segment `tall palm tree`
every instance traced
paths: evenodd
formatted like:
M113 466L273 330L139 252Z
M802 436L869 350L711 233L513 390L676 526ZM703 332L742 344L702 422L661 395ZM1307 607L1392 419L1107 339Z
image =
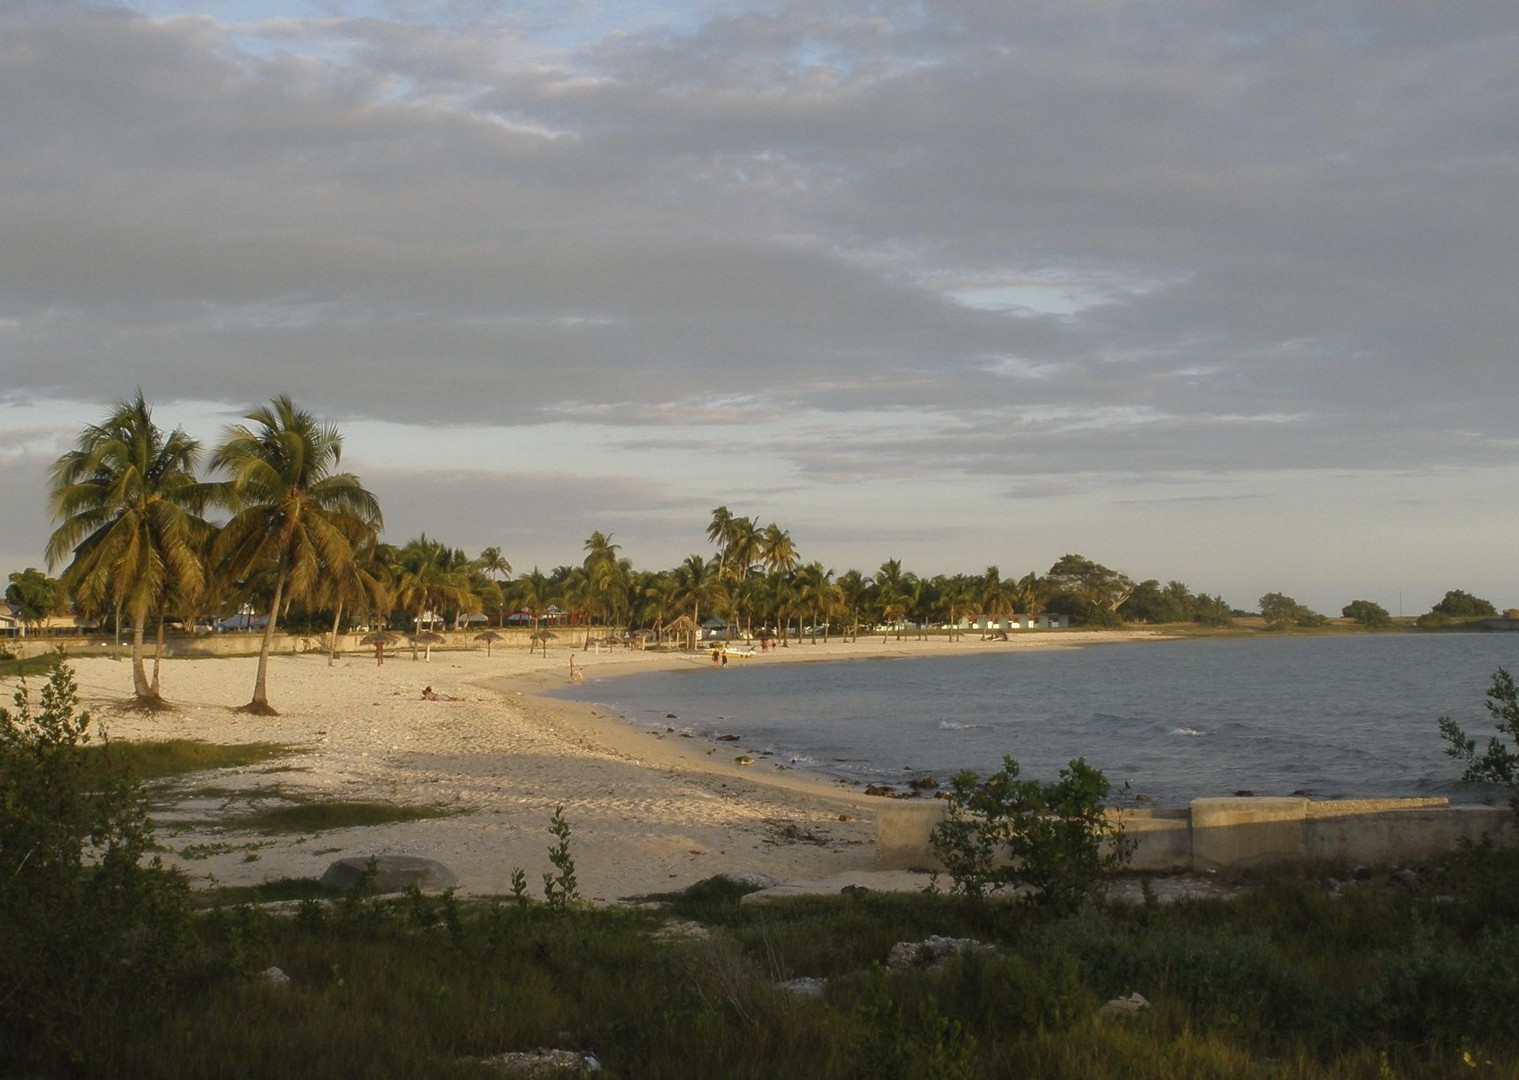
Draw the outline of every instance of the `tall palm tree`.
M911 606L913 598L910 583L904 577L900 560L891 558L881 565L875 576L875 591L876 601L886 622L896 628L899 641L901 634L901 623ZM883 643L887 638L883 633Z
M483 573L490 576L498 576L503 579L509 578L512 572L511 564L504 557L500 548L492 546L484 548L475 561L475 566Z
M217 498L234 512L213 545L213 559L224 564L235 580L271 566L274 570L275 584L259 656L254 694L246 710L262 714L274 714L267 695L267 667L276 624L284 604L314 597L324 574L348 575L353 570L355 538L371 538L382 526L379 503L354 474L339 471L343 439L337 428L296 407L290 397L283 395L245 415L249 424L229 425L212 458L212 467L230 478L217 486Z
M400 548L398 564L393 569L396 600L410 611L415 611L414 632L420 634L424 617L429 610L435 611L446 604L461 608L474 601L467 573L461 566L455 550L423 533ZM418 658L414 642L413 659Z
M69 559L60 579L80 610L97 615L111 609L128 614L133 624L131 659L136 703L147 708L163 704L155 680L150 684L143 665L144 628L151 613L162 611L173 593L186 598L200 593L205 581L203 550L209 528L201 517L207 489L194 476L201 445L178 428L166 435L152 422L151 411L139 389L135 399L118 403L103 423L84 428L74 446L51 466L49 500L52 519L60 523L47 542L46 557L50 569Z
M871 582L857 569L850 569L837 579L836 584L840 591L840 598L844 609L849 611L851 619L850 641L857 641L860 613L869 597Z
M594 610L602 614L604 626L610 629L621 602L626 599L626 588L631 566L626 559L619 559L620 545L613 543L610 534L604 534L597 530L584 542L583 549L586 553L582 565L585 576L588 597ZM588 619L586 645L589 646L590 624Z
M833 580L833 571L824 569L821 563L813 562L799 569L796 573L797 590L799 602L812 612L812 643L817 644L817 627L822 624L824 643L827 644L827 623L841 603L839 586Z
M956 574L942 579L938 583L938 599L939 609L945 614L949 628L949 641L954 642L957 633L961 633L959 626L960 620L974 608L972 584L964 574Z
M323 576L312 598L315 603L333 610L332 630L329 636L328 665L333 665L345 608L357 607L362 611L385 610L393 600L389 567L377 558L377 543L374 536L362 534L352 539L353 559L348 568L336 568Z
M979 584L979 607L984 617L982 640L993 636L992 625L1001 621L1015 607L1009 581L1003 581L998 566L993 565L987 567L981 577Z
M474 568L497 586L493 591L487 586L476 585L475 592L479 594L487 611L491 610L493 602L498 620L498 628L503 628L506 615L506 591L500 586L509 580L512 573L511 564L507 561L498 547L491 546L484 549L474 562Z
M719 575L717 559L710 562L698 554L691 554L674 570L673 602L682 607L689 607L699 633L701 622L701 610L704 605L710 607L720 602L724 596L724 590Z
M725 577L725 553L733 527L734 517L729 508L724 505L715 508L705 534L708 541L716 545L719 550L719 575Z

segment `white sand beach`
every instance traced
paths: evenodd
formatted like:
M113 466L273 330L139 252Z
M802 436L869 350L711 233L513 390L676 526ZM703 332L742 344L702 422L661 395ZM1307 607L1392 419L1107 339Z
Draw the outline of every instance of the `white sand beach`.
M251 697L257 657L166 659L161 689L174 710L146 715L123 707L130 697L130 667L124 659L72 658L82 703L113 740L195 739L218 743L273 742L292 747L289 755L254 767L197 775L181 784L215 791L157 815L166 856L197 884L240 885L287 877L318 877L337 857L402 854L436 859L458 874L460 894L508 894L514 867L525 870L532 894L541 896L554 807L565 808L582 897L600 902L683 887L722 871L759 871L783 881L804 881L873 868L875 798L759 760L751 766L735 764L733 747L632 727L589 706L541 698L540 690L568 682L571 653L590 682L653 667L712 666L709 654L632 651L577 652L562 643L544 656L498 647L492 652L435 648L430 660L413 660L406 649L377 666L371 653L342 654L331 667L324 654L278 655L270 659L269 696L280 716L258 717L233 710ZM273 789L324 798L446 807L450 816L400 824L269 837L236 828L236 814ZM1066 633L1028 633L1005 642L881 641L802 643L735 662L751 665L1061 647L1156 636L1147 632ZM456 700L422 700L426 685Z

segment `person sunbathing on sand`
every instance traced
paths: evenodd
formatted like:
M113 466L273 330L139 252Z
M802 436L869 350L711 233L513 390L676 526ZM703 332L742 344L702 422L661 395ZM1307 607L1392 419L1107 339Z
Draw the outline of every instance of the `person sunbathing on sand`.
M435 701L452 701L456 699L450 695L435 692L431 686L426 686L421 695L424 700Z

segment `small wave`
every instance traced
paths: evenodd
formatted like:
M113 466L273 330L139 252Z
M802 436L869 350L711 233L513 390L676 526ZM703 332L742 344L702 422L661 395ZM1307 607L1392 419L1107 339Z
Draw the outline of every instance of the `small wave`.
M1172 730L1170 734L1175 736L1192 737L1200 737L1206 735L1207 733L1198 729L1187 727L1179 727Z
M937 724L938 729L946 731L979 730L984 728L988 725L981 724L948 720L942 720Z

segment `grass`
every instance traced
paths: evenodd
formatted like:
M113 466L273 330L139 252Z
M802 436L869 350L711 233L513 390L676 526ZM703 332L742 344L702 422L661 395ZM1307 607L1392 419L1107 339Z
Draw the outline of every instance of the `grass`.
M293 754L297 751L289 745L270 743L218 744L188 739L131 742L112 739L108 744L90 744L80 749L87 767L98 774L127 772L144 781L158 780L210 770L248 767Z
M1091 906L1062 919L994 900L869 892L744 906L740 886L715 880L632 907L593 910L441 896L330 894L308 880L215 891L196 920L193 962L164 996L138 995L80 1017L67 1045L0 1060L0 1073L211 1077L496 1076L479 1059L505 1051L554 1046L595 1052L609 1078L761 1077L1350 1078L1502 1076L1519 1071L1519 855L1488 850L1422 868L1427 889L1413 893L1384 876L1328 890L1321 869L1258 875L1238 897ZM973 938L997 947L934 972L888 970L890 945L932 935ZM1114 1021L1097 1017L1102 1001L1137 991L1152 1003L1148 1011ZM802 974L827 980L822 1000L799 998L777 984ZM256 976L273 964L291 978L277 989Z
M238 828L266 835L281 833L311 834L333 829L394 824L450 816L454 811L436 807L361 801L336 801L320 800L304 796L286 795L287 805L261 807L238 815L228 823Z

